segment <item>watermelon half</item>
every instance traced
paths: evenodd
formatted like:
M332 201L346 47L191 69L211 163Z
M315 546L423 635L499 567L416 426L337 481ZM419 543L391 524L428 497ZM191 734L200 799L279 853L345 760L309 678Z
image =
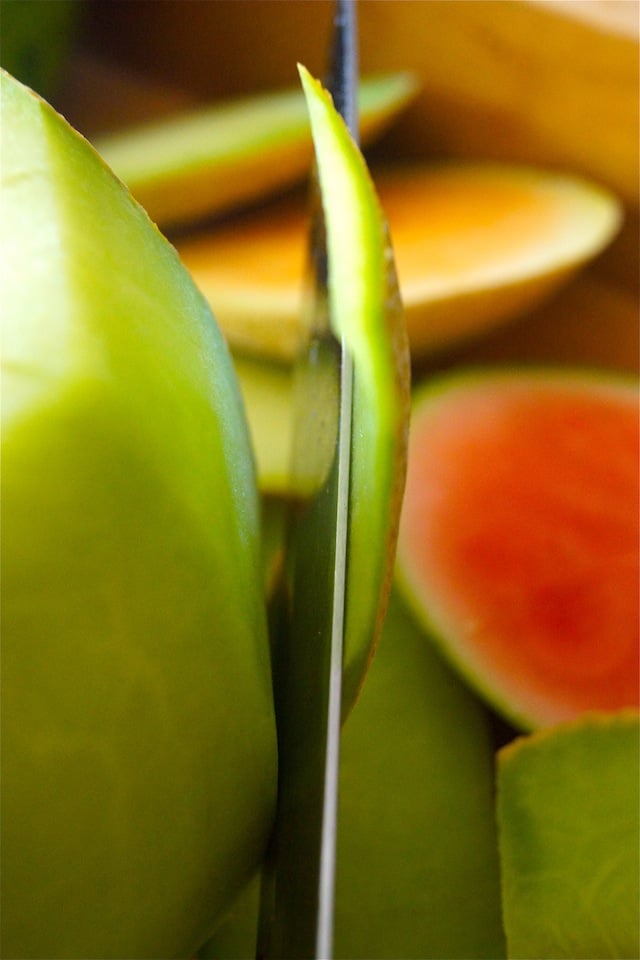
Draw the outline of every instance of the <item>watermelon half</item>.
M400 586L418 618L474 687L517 727L532 729L567 720L593 709L613 710L639 704L638 618L639 417L637 385L621 377L580 371L524 369L449 374L415 391L407 482L398 546L397 569Z

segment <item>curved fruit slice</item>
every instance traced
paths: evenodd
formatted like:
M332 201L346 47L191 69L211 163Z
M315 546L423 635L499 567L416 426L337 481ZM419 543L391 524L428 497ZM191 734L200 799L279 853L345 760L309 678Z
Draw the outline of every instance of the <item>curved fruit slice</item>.
M593 960L640 957L640 728L636 711L625 711L615 714L594 714L514 742L500 752L498 766L498 811L504 916L509 956L521 960L545 957Z
M353 392L343 684L343 704L345 717L356 696L376 644L385 611L392 574L400 509L405 480L409 407L409 355L386 224L364 160L327 92L300 66L300 74L309 110L326 231L330 314L337 339L342 338L353 359L354 378Z
M199 109L96 140L96 148L127 185L152 218L164 227L183 224L263 196L305 175L311 162L312 148L304 99L299 90L265 94ZM360 92L363 138L370 138L379 133L415 94L415 84L408 74L393 72L364 80Z
M447 347L524 313L550 295L573 271L604 248L620 225L620 206L610 193L582 180L521 167L452 164L445 166L402 166L381 171L375 181L390 226L411 349L414 357ZM300 293L306 254L303 205L287 202L244 217L197 238L181 240L178 245L181 258L210 302L232 347L289 360L295 350L301 319Z
M3 808L2 841L2 941L7 957L133 957L190 956L257 866L270 828L276 781L276 748L255 482L247 431L229 354L208 308L170 246L96 154L53 110L6 74L2 74L3 427L2 432L3 595L2 684Z
M515 723L528 727L547 725L597 708L610 710L638 704L638 581L639 443L637 386L632 381L577 372L522 370L451 376L418 390L414 403L407 484L398 549L398 574L404 591L416 614L470 681Z

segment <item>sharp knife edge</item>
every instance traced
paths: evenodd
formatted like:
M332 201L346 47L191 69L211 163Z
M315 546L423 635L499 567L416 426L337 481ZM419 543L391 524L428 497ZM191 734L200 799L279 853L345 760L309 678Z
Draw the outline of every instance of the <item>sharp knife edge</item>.
M333 954L333 939L337 842L342 681L346 589L353 394L353 361L342 337L341 348L340 394L340 415L339 419L336 536L336 546L327 734L319 888L319 901L316 952L317 958L330 958ZM334 26L335 43L330 88L336 108L343 118L354 140L358 141L358 115L357 110L358 66L356 0L337 0Z

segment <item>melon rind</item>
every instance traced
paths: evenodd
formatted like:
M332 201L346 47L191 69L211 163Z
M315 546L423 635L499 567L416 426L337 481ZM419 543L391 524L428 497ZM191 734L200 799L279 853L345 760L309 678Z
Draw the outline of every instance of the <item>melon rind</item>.
M342 342L353 359L353 403L351 433L347 574L342 699L344 716L355 701L377 643L389 595L405 475L410 395L409 351L386 221L365 161L327 91L302 66L298 66L309 109L327 237L329 311L334 336Z
M563 959L640 957L640 725L637 711L626 710L612 713L589 713L576 720L513 741L499 752L497 770L497 811L503 899L503 912L509 957L525 960L544 957Z

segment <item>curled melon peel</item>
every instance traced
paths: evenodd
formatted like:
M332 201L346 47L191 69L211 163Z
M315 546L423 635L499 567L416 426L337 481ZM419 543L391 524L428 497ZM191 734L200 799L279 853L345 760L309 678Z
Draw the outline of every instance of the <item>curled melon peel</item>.
M520 167L483 164L453 164L445 166L402 166L380 170L375 182L391 231L412 356L417 357L442 350L525 313L550 296L577 268L605 248L620 226L621 208L611 193L580 179ZM302 279L305 262L305 214L303 202L287 201L241 218L199 237L181 239L178 244L179 255L212 305L230 343L236 349L290 361L300 336Z
M446 376L422 387L414 396L407 485L398 544L397 569L400 586L417 617L473 686L513 723L525 727L547 726L594 709L612 710L638 704L638 389L634 380L579 371L523 370L478 371Z
M3 460L2 823L2 942L6 957L187 957L201 942L259 863L270 827L276 784L276 747L254 471L247 430L229 354L210 312L172 249L91 147L39 98L2 73Z
M545 957L592 960L619 958L634 960L640 955L640 730L637 711L592 714L515 741L498 753L498 817L504 917L509 956L515 960Z
M298 67L309 111L326 232L329 312L335 337L341 339L353 362L353 373L347 569L342 693L344 717L354 702L377 642L390 588L406 468L410 378L408 348L387 225L363 157L328 94L303 66Z
M97 139L97 150L127 185L152 218L164 228L187 224L262 197L306 175L312 156L312 146L304 100L299 90L276 92L201 108ZM370 139L377 135L415 94L415 83L407 73L392 73L364 79L361 87L359 105L361 113L363 139Z

